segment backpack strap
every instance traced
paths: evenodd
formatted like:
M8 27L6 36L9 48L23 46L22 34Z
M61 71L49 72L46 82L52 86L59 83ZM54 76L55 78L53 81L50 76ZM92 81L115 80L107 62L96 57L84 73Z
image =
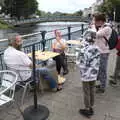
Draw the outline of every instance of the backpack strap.
M104 38L106 42L106 46L109 45L108 40L104 35L103 38Z

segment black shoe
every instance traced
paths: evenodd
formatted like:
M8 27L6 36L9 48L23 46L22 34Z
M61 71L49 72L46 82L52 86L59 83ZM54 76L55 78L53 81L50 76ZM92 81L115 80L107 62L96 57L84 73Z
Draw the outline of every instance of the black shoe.
M120 79L120 76L115 76L117 77L113 76L110 76L111 79Z
M96 91L96 93L104 93L105 91L105 89L103 88L98 88Z
M69 71L67 70L63 72L63 75L65 75L69 73Z
M80 109L79 112L80 114L86 117L90 118L91 115L94 115L89 111L91 110L84 109Z
M89 111L92 116L94 113L94 112L93 108L90 108Z
M116 81L112 80L110 80L109 83L113 85L116 85L118 83Z
M101 88L101 86L99 85L94 86L97 88Z

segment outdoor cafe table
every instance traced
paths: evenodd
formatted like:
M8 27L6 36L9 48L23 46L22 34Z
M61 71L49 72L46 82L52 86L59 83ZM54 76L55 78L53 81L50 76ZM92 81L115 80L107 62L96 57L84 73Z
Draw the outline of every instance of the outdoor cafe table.
M80 40L69 40L65 43L69 44L74 45L80 45L81 44Z
M46 61L47 60L54 57L59 55L60 54L55 52L49 51L45 51L43 52L39 50L37 51L35 51L35 58L38 60ZM64 79L66 78L58 76L59 81L66 81ZM32 55L32 54L31 52L30 54L27 55L31 57Z
M38 60L45 61L49 59L59 55L60 54L55 52L49 51L43 51L43 52L39 50L37 51L35 51L35 58ZM28 56L31 57L32 57L32 53L29 53Z

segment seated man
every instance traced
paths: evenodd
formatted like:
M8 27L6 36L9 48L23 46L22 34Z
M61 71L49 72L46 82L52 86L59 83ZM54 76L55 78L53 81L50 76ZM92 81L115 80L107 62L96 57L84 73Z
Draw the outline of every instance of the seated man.
M8 38L9 47L5 50L4 55L4 60L6 64L9 68L12 68L16 70L19 70L20 71L19 75L20 73L21 80L25 81L31 77L32 70L31 70L33 66L33 64L29 57L25 53L21 51L22 41L21 37L19 36L21 35L15 34L11 34ZM40 77L41 76L50 83L50 87L53 89L60 90L62 89L61 85L58 85L55 80L51 75L52 74L50 74L48 69L44 67L45 68L37 68L36 71L36 81L39 81Z

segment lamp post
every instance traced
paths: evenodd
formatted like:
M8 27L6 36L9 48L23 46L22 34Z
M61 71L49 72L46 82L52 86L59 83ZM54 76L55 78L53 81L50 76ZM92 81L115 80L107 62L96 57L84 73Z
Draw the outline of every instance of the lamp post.
M49 115L49 111L48 108L42 105L38 105L37 102L37 92L36 83L36 79L35 78L36 74L35 71L36 73L35 59L35 44L33 44L32 47L32 51L33 65L33 75L34 89L34 105L32 105L28 107L24 110L23 115L24 120L46 120L47 119Z
M114 13L113 11L114 18L113 18L115 22L116 18L116 8L114 8Z
M2 7L0 5L0 13L1 15L1 11Z

